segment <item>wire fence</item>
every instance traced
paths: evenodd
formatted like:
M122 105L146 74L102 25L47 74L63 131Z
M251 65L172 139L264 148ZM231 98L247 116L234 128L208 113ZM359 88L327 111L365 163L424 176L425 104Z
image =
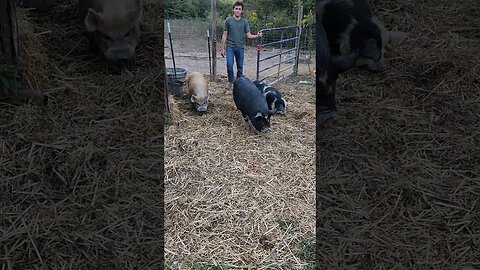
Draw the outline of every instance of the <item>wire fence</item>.
M175 59L177 69L179 67L185 68L189 71L198 71L204 74L210 74L210 69L207 30L209 31L210 39L212 39L211 25L210 21L204 20L180 20L165 20L164 50L167 67L173 67L173 62ZM299 64L306 65L304 73L312 73L315 67L313 63L315 58L314 51L315 37L310 34L315 32L308 28L302 28L302 33L300 41L300 47ZM256 65L257 53L256 49L257 41L246 39L244 69L244 74L252 78L256 78ZM217 26L217 47L216 45L217 74L222 75L226 75L226 68L225 59L220 56L221 39L223 31L223 26ZM269 40L280 40L280 33L266 33L264 43ZM170 31L172 47L170 47L170 42L168 34L168 24L170 27ZM265 50L278 50L278 48L265 48ZM261 29L251 29L254 34ZM282 48L285 49L285 43Z
M169 23L171 36L176 49L180 51L189 50L193 49L193 52L199 52L199 50L205 50L208 54L207 37L207 29L211 34L211 22L204 20L165 20L165 32L166 46L169 47L168 34L168 28L167 23ZM300 42L300 51L314 51L315 43L314 29L311 27L304 27L302 30L302 34ZM264 37L264 44L270 40L276 40L280 39L280 33L272 33L272 34ZM217 44L220 45L223 31L223 27L217 25ZM256 40L250 40L246 39L246 46L255 47L256 45ZM261 29L251 29L254 34Z

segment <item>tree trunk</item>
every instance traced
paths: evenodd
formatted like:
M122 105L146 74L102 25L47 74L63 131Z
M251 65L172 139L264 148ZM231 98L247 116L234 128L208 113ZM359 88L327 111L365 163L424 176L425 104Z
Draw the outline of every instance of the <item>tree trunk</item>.
M211 81L217 82L217 72L216 49L217 37L216 22L217 18L216 7L216 0L212 0L211 3L211 17L212 37L211 41L212 59L212 75Z
M19 52L18 35L15 4L15 0L2 0L0 3L0 25L2 41L2 45L4 54L4 61L6 65L17 65Z
M0 33L2 41L2 46L4 58L4 63L6 67L5 73L0 75L3 76L3 86L7 92L3 91L2 92L7 95L17 95L17 87L16 82L17 72L16 67L18 63L18 33L16 19L15 0L0 0ZM6 85L5 82L9 82Z
M2 77L2 84L8 83L2 87L7 91L2 91L2 95L0 95L0 101L6 102L17 105L23 104L27 102L37 105L44 105L47 101L47 97L41 93L37 93L31 89L18 89L17 73L18 73L17 67L18 65L20 53L19 48L19 40L15 0L0 0L0 27L1 43L4 57L3 61L6 67L4 74L0 73Z

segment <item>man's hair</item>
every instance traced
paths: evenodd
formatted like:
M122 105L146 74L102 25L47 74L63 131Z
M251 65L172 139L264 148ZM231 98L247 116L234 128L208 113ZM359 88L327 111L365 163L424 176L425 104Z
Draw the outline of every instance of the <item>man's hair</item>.
M232 9L236 8L234 7L237 6L241 6L243 11L244 8L243 1L244 0L236 0L233 4Z

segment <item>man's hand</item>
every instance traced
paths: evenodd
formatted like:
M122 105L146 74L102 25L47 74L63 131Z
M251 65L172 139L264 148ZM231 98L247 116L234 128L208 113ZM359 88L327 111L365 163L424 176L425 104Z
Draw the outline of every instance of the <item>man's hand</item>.
M260 30L258 33L257 31L257 36L261 38L262 37L262 33Z
M225 51L226 51L225 47L226 47L228 32L226 31L224 31L222 35L221 48L220 53L221 51L221 56L224 57L225 57L226 53Z

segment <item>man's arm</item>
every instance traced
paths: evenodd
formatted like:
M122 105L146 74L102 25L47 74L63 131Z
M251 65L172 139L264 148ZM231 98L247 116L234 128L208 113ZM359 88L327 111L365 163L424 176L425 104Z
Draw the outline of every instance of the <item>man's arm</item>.
M226 47L225 49L226 43L228 32L226 31L224 31L222 36L221 45L221 56L224 57L225 57L225 55Z
M251 39L255 39L259 37L262 37L262 32L257 32L257 34L255 35L253 35L249 32L247 32L247 38Z

